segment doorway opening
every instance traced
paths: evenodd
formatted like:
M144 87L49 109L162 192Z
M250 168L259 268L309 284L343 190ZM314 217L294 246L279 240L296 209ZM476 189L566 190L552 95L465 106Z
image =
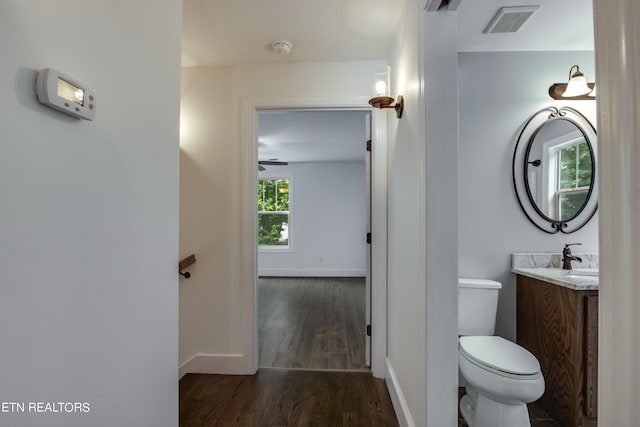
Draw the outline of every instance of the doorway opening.
M370 153L367 149L371 129L370 111L366 109L271 109L257 110L257 203L255 209L257 218L256 273L257 367L262 368L352 370L367 370L371 363L370 352L371 298L370 247L366 238L370 230Z

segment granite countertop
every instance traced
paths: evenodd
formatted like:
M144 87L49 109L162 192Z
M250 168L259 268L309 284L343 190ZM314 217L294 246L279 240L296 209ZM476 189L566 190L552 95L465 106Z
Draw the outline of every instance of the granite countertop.
M512 254L512 272L517 274L536 279L546 281L553 284L576 290L599 290L598 261L598 254L577 254L576 252L575 256L582 258L583 263L573 262L574 266L574 270L564 270L560 268L561 262L561 254Z

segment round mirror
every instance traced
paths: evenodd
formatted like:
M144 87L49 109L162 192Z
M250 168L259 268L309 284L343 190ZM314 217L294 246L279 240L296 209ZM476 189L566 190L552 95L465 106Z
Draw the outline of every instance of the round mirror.
M542 230L549 233L571 233L585 225L597 210L596 147L596 131L586 117L574 109L550 107L539 111L530 118L522 129L515 147L512 166L514 189L521 208L532 223Z

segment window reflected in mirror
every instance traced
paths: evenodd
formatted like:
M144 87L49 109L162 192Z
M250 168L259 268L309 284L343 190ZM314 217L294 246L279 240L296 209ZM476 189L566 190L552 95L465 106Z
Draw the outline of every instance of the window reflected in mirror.
M560 118L545 123L533 137L527 160L528 185L530 194L541 213L553 220L567 221L575 217L584 206L590 191L592 179L593 155L590 147L584 135L576 125L568 120Z
M555 158L557 165L554 182L555 192L554 200L557 207L557 217L564 221L569 220L577 215L585 203L590 189L592 172L592 165L591 152L585 139L582 137L576 141L564 146L555 148L553 155Z

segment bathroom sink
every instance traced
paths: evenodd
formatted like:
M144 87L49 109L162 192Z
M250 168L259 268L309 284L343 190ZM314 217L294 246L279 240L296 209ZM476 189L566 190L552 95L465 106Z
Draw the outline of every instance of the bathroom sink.
M599 269L574 269L572 270L567 270L563 271L563 275L570 277L581 278L590 279L588 278L599 279Z

